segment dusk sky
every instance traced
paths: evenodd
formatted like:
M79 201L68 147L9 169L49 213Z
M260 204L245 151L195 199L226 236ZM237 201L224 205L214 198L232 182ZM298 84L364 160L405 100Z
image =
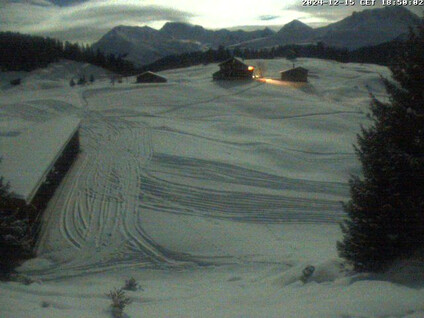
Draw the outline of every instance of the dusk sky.
M0 0L0 31L13 31L53 37L63 40L75 41L89 43L96 41L104 34L112 28L118 25L124 25L141 26L146 25L159 29L165 23L169 21L178 21L201 25L206 28L212 29L251 25L258 26L281 26L295 19L299 20L313 27L324 25L337 21L349 15L354 11L360 11L366 8L358 5L352 7L333 7L325 6L316 8L302 7L302 0L216 0L212 1L200 0L56 0Z

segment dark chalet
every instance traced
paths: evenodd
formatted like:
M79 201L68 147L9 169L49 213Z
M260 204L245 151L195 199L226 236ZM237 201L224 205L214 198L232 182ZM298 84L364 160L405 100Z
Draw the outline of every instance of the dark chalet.
M281 80L285 81L298 82L306 82L308 81L307 76L308 78L308 70L302 67L297 67L281 72L280 71L281 76Z
M213 74L213 80L245 80L254 78L253 77L254 66L249 66L245 64L236 58L233 57L219 64L220 70Z
M137 76L136 82L139 83L163 83L167 82L167 79L155 73L148 71Z

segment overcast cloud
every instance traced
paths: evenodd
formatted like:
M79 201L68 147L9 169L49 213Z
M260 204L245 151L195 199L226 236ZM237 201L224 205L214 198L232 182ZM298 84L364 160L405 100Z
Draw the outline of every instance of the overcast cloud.
M277 19L281 16L269 15L261 15L263 16L259 16L259 19L263 21L268 21Z
M330 6L326 5L322 6L303 6L298 3L291 4L285 7L288 10L293 10L300 13L302 12L306 14L309 18L314 19L321 21L326 24L338 21L347 16L351 15L355 11L360 11L368 9L382 8L382 0L377 0L373 6L364 6L360 4L360 0L356 0L354 6L347 6L343 5L337 6ZM418 6L409 6L405 8L410 10L419 16L422 16L423 8Z
M15 1L2 2L0 6L1 14L0 30L4 31L8 30L47 36L55 37L62 40L85 42L92 42L97 40L104 34L112 28L118 25L139 25L150 24L159 21L176 21L189 22L190 18L194 17L194 14L187 12L181 10L154 5L146 5L142 6L126 1L91 1L69 6L69 1L66 2L68 6L63 6L63 0L60 7L45 0L23 0Z
M147 25L159 29L165 22L172 21L186 22L201 25L207 28L217 28L254 25L261 26L283 25L295 19L299 20L313 27L320 26L340 20L355 11L359 11L366 8L358 5L351 7L342 6L336 7L325 6L315 7L303 7L301 0L182 0L49 0L0 0L0 31L6 30L55 37L62 40L75 41L89 43L97 40L112 28L118 25L142 26ZM418 8L412 10L421 15Z

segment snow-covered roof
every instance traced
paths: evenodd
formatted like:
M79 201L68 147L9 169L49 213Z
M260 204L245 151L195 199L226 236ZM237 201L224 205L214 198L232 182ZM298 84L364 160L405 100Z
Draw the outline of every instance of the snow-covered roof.
M156 73L150 71L146 71L137 76L137 80L145 79L148 80L153 79L160 80L161 82L165 82L168 80L165 77L161 76Z
M218 66L221 66L227 64L234 64L234 63L242 65L247 67L247 65L237 58L233 57L230 58L218 64Z
M151 71L147 71L145 72L144 72L138 75L139 76L152 75L160 77L163 77L159 75L158 74Z
M296 67L291 69L280 71L280 73L298 72L303 73L308 73L308 70L306 68L300 67Z
M5 181L10 183L10 189L14 194L15 197L30 202L47 175L69 141L79 127L80 119L73 116L67 116L65 117L57 117L51 120L40 123L28 122L28 126L26 130L16 136L11 136L0 138L0 176L3 176Z

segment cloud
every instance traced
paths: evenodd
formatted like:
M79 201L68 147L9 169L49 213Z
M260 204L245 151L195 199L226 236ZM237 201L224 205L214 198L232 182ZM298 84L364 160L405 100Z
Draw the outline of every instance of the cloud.
M32 5L45 6L52 6L52 4L50 1L46 0L11 0L7 1L3 1L6 3L6 2L13 3L28 4Z
M50 2L56 5L61 6L68 6L77 4L85 2L87 2L90 0L50 0Z
M259 2L255 0L216 0L212 2L207 0L143 0L0 0L0 31L14 31L39 35L55 37L61 40L76 41L88 43L96 41L109 30L118 25L141 26L146 24L153 27L159 27L165 22L169 21L190 22L210 28L218 28L249 24L264 25L276 24L282 25L294 19L298 19L312 26L320 26L340 20L355 11L361 11L366 7L360 6L347 7L343 6L333 7L329 6L311 7L302 7L302 0L263 0ZM288 3L282 8L283 2Z
M98 40L101 36L115 26L123 24L126 25L142 25L158 21L177 21L186 22L195 15L190 13L170 8L154 5L140 5L140 2L135 2L114 0L94 0L69 6L60 7L44 0L22 0L20 1L11 1L1 6L2 16L0 24L0 31L7 31L5 30L55 37L62 40L74 41L91 42Z
M259 20L263 21L267 21L274 20L280 18L279 16L271 15L261 15L260 17L259 15Z
M360 5L359 0L356 1L354 6L344 6L346 5L332 6L327 5L325 6L304 6L303 7L301 3L291 4L283 8L286 10L294 11L298 13L302 13L308 15L306 20L317 21L321 21L322 24L327 24L335 22L341 20L346 17L350 15L355 11L362 11L367 9L371 9L380 8L384 7L380 1L376 1L374 6L370 6L368 7ZM414 7L406 7L416 14L421 15L422 8Z
M330 5L322 6L303 6L302 3L290 4L283 9L288 10L295 12L304 14L306 19L313 20L313 19L320 20L326 24L334 22L340 20L349 15L354 11L359 11L357 6L347 6L343 5L337 6L328 6ZM361 11L363 8L361 6Z

